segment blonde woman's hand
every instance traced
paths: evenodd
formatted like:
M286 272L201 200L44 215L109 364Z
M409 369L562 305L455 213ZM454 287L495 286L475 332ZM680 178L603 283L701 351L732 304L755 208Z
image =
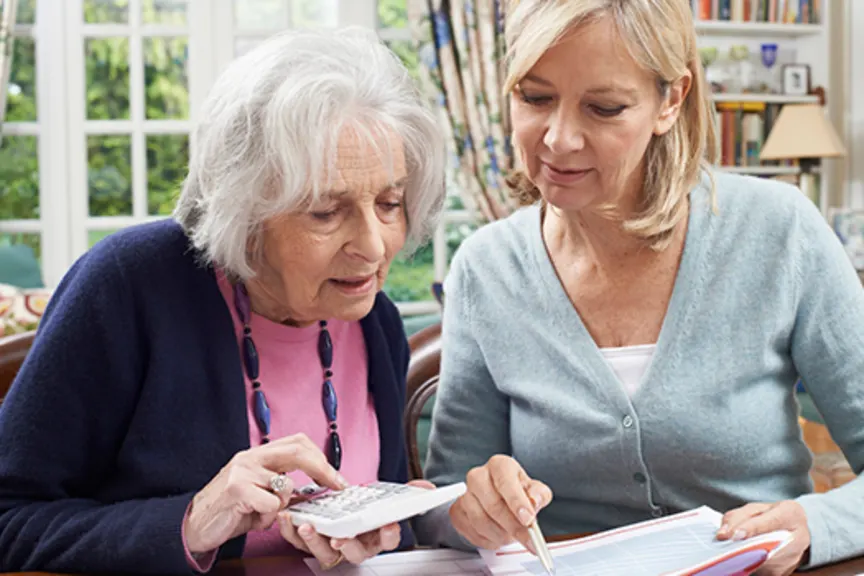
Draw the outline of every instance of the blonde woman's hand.
M193 555L210 552L235 537L253 530L267 530L277 519L278 513L289 503L294 487L288 478L284 478L287 484L284 489L276 494L269 485L275 475L301 470L319 484L336 490L347 487L346 482L328 462L321 450L302 433L276 440L264 445L240 452L195 496L184 521L183 530L186 547Z
M536 554L527 529L536 517L536 513L552 501L552 492L545 484L529 477L521 466L511 456L495 455L485 465L472 469L466 476L467 492L450 507L450 518L455 529L473 545L486 549L497 549L516 540Z
M791 574L807 560L811 541L806 514L803 507L795 501L788 500L775 503L751 503L728 512L723 517L721 527L717 534L718 540L741 540L777 530L788 530L793 535L793 541L781 550L768 562L756 572L757 576L785 576Z

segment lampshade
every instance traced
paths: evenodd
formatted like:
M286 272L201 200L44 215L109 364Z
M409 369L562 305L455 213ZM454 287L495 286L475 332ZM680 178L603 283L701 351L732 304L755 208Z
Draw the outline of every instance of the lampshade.
M822 107L817 104L786 104L782 108L766 141L761 150L760 160L778 160L837 157L846 156L846 149L830 122L825 116Z

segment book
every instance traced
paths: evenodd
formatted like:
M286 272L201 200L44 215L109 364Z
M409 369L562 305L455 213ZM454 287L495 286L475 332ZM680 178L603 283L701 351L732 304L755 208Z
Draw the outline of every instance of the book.
M557 576L591 575L596 576L683 576L732 574L741 575L751 574L793 540L789 531L777 531L738 541L718 541L715 536L721 524L722 514L708 507L701 508L604 532L588 537L549 544L549 549L554 559ZM544 571L538 559L518 543L495 551L480 551L491 576L544 575Z

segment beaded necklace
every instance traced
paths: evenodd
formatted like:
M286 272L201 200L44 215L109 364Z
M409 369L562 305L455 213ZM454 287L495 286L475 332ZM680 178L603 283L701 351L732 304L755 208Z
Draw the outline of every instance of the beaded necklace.
M258 428L262 435L262 443L268 444L271 426L270 409L259 379L259 356L251 334L251 306L248 293L244 284L238 282L233 289L235 309L243 325L242 355L245 372L253 386L253 411ZM333 345L326 321L319 321L318 355L322 366L324 381L322 387L322 405L328 422L329 438L326 452L328 461L336 470L340 469L342 458L342 448L337 425L337 397L332 382Z

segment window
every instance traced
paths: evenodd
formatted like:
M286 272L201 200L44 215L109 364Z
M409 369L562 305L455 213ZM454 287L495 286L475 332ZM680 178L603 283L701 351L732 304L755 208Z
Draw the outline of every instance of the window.
M35 0L20 0L16 16L16 23L12 31L13 43L13 66L10 71L0 153L0 246L23 245L29 248L37 259L41 259L42 245L42 222L40 218L40 145L41 127L37 91L37 78L35 24Z
M72 257L77 257L103 238L119 228L171 214L188 162L191 125L188 76L189 32L186 0L71 0L69 4L67 49L70 80L69 149Z
M432 239L411 257L400 257L393 263L385 289L389 296L399 304L403 315L431 313L439 311L431 290L432 282L443 281L454 253L463 239L477 228L470 214L466 212L453 184L448 181L448 196L441 224ZM408 0L375 0L377 4L377 24L379 36L401 59L416 79L419 60L409 28L407 5Z

